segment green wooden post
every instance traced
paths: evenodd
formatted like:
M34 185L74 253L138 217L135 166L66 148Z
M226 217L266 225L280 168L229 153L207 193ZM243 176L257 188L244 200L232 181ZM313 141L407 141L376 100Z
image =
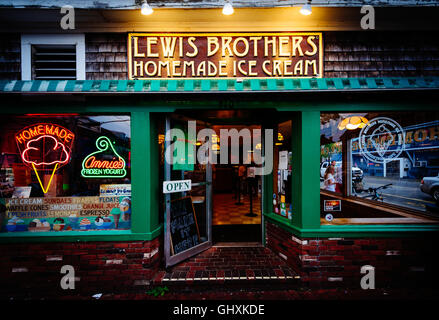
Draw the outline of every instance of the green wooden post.
M132 176L132 189L133 207L132 232L156 234L159 228L158 205L158 154L158 148L156 127L154 122L151 118L151 113L147 112L132 112L132 117L131 121L132 127L132 144L131 148Z
M314 229L320 227L320 177L319 173L320 155L320 113L317 111L304 111L295 113L292 120L292 153L293 157L292 174L292 195L293 213L292 224L296 227L303 229Z
M262 214L267 213L272 213L272 206L273 196L272 198L273 190L273 169L270 174L264 175L262 176L263 184L262 197L263 201ZM265 247L266 241L266 237L265 222L262 228L262 242ZM274 125L272 124L265 124L262 126L262 130L269 129L273 129ZM264 157L273 157L273 155L267 155L265 145L265 133L264 136L264 143L263 141L264 148L263 153L264 151ZM275 143L272 140L271 144Z

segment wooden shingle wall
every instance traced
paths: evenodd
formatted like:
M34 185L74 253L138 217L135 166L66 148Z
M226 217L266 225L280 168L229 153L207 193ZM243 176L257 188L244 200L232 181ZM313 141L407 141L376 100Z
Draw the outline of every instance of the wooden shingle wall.
M20 34L0 34L0 80L17 80L21 79L21 53Z
M86 80L120 80L127 79L127 34L86 34Z
M324 32L324 77L339 77L343 78L352 77L403 77L426 76L439 76L439 43L434 32L381 32L365 31L363 32Z
M341 77L406 77L439 76L439 46L434 32L384 32L365 31L361 32L324 32L324 77L330 78ZM109 33L107 34L86 34L86 80L120 80L127 79L127 33ZM20 79L20 34L1 34L0 39L0 80L15 80Z
M324 32L324 77L398 77L439 76L439 45L436 40L436 35L432 32L383 32L366 31L362 32ZM126 34L102 34L100 35L87 35L86 39L87 79L95 80L102 79L127 79L127 71Z

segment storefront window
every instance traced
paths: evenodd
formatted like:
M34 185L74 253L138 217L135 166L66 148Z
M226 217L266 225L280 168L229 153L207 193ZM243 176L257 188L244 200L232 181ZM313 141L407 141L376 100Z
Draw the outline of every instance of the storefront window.
M342 138L343 130L338 130L337 124L338 120L338 115L332 114L321 114L321 124L320 168L320 188L331 192L342 193L343 187L343 143Z
M329 213L332 218L395 218L401 217L410 218L410 213L419 213L423 216L433 217L439 213L439 112L399 112L329 113L321 113L321 159L322 213L324 217ZM335 190L336 194L331 196L333 189L328 188L323 177L323 163L335 162L336 177L337 167L348 168L340 176L347 181L347 187ZM358 210L362 203L369 205L368 210Z
M283 217L291 219L292 211L292 189L291 191L292 183L291 176L292 164L291 134L292 126L292 120L280 123L277 125L277 136L275 135L274 145L273 176L273 212Z
M100 230L126 230L131 228L131 206L130 115L87 115L71 114L51 115L29 114L2 117L0 124L2 134L0 138L0 158L1 170L0 174L1 232L15 233L20 232L58 232Z

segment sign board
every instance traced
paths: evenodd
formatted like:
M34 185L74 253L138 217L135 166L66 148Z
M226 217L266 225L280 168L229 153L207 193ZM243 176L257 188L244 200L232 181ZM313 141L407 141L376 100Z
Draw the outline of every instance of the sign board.
M12 198L29 198L31 191L32 187L28 186L24 186L26 187L15 187L15 189L12 195Z
M131 184L101 184L100 187L100 196L102 197L115 196L131 196Z
M98 150L85 157L82 163L81 175L85 178L122 178L126 176L127 172L125 168L126 164L125 160L118 154L111 140L105 136L101 136L96 141L96 146Z
M172 248L173 254L177 254L181 252L189 249L199 244L200 242L199 231L196 219L196 215L194 209L191 197L185 197L171 201L170 214L170 229Z
M176 180L174 181L164 181L163 184L163 193L170 193L181 192L190 191L191 189L191 180Z
M93 196L89 197L74 197L8 198L4 200L6 209L3 225L0 225L1 231L11 232L20 231L27 231L31 232L40 231L57 231L90 230L129 229L131 224L131 201L129 197L117 196L108 196L102 197Z
M279 164L278 169L283 170L287 170L288 168L288 151L280 151L279 154Z
M341 200L324 200L324 211L326 212L341 211Z
M44 193L48 193L54 175L57 170L69 163L73 144L75 137L74 133L66 128L54 123L38 123L25 127L15 134L15 138L21 158L24 164L33 170ZM44 179L45 172L50 172L48 183L45 183Z
M129 79L173 79L214 78L218 79L243 78L321 78L323 73L323 56L322 33L312 32L287 32L283 33L132 33L128 34L128 65Z
M256 168L254 167L248 167L247 170L247 177L250 178L255 178L255 172Z
M325 215L325 220L329 222L333 221L333 215L329 213Z

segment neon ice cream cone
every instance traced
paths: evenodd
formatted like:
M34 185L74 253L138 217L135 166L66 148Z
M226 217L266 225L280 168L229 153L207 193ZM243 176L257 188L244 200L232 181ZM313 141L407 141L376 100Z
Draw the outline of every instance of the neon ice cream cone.
M38 170L36 169L34 164L32 162L32 166L39 182L42 189L44 193L47 193L50 187L54 174L57 169L58 165L58 163L56 163L54 168L53 169L47 186L45 190L44 185L42 182L38 173Z

